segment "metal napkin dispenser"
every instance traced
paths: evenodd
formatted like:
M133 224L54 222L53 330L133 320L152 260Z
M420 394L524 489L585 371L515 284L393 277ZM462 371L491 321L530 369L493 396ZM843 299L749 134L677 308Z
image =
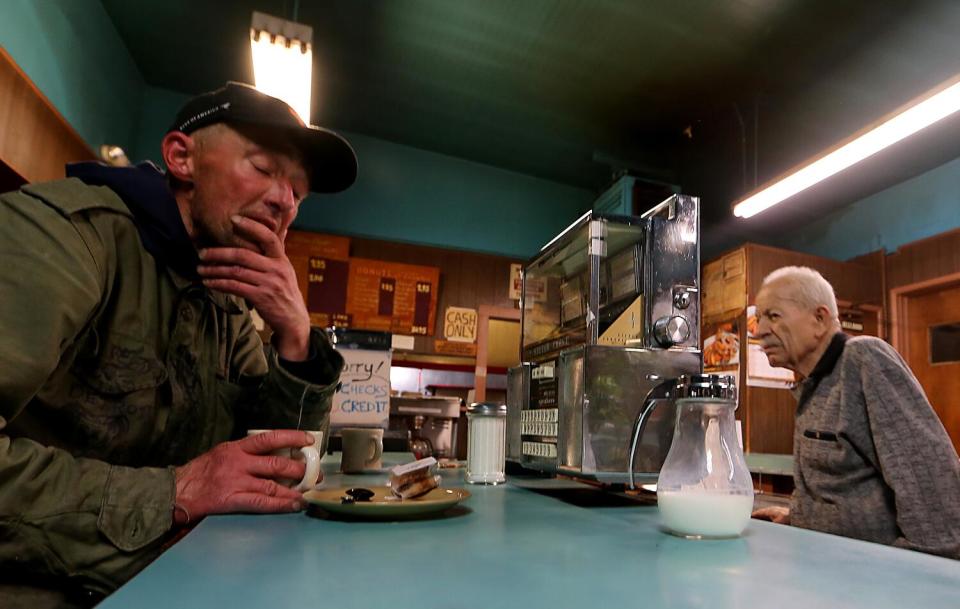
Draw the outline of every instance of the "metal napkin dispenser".
M611 484L629 484L632 469L638 479L655 478L671 444L674 418L670 409L656 409L648 414L642 439L632 447L634 426L650 393L671 379L702 372L699 332L699 199L676 194L641 216L614 216L589 212L549 243L523 268L521 364L508 372L507 458L529 469L596 480Z

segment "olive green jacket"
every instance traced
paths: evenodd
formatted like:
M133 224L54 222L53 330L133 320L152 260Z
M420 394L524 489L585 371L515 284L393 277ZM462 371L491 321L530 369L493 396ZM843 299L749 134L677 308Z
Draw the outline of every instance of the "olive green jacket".
M71 179L26 187L0 196L0 572L75 584L100 594L113 590L153 559L171 535L175 488L172 469L250 427L326 428L342 361L321 332L314 330L310 341L317 368L313 385L286 372L271 349L264 350L243 300L211 291L159 264L143 247L131 213L112 190Z

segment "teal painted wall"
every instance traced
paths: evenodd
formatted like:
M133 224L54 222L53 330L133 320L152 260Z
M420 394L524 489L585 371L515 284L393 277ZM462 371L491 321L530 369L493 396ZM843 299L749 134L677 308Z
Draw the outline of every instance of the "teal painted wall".
M99 0L0 0L0 43L23 70L94 151L103 143L120 145L128 149L132 145L143 98L143 79Z
M344 133L357 152L360 168L358 182L347 191L334 195L312 195L302 206L294 227L298 229L490 253L526 259L590 207L595 195L589 191L452 157L357 134ZM189 96L148 86L139 121L140 131L130 159L149 159L159 162L159 142L176 112Z
M295 226L300 229L476 251L527 258L591 206L595 194L590 191L365 136L346 133L360 157L360 179L351 189L338 195L314 196L305 203ZM159 140L187 95L146 85L100 2L93 0L1 0L0 41L22 69L94 150L103 142L123 146L131 160L148 159L159 161Z
M131 161L148 160L161 164L160 143L166 131L177 112L190 97L186 94L147 85L144 91L144 99L140 109L138 120L138 129L131 147L127 152Z
M445 247L525 258L530 256L591 206L594 196L592 192L529 176L356 134L345 134L355 147L360 166L358 181L351 189L335 195L314 196L303 203L295 226L302 229Z
M918 176L856 202L821 219L791 237L784 239L780 245L787 248L840 260L844 260L879 249L885 249L888 253L905 244L960 227L960 159L956 159Z
M303 229L527 257L589 207L595 196L588 191L359 135L349 135L361 158L360 181L350 191L306 202L296 226ZM123 145L132 159L159 158L158 142L173 115L187 95L145 85L141 75L98 0L0 0L0 43L92 148L107 143ZM777 245L838 259L846 259L881 248L891 251L904 244L960 226L960 160L956 160L835 212L783 241Z

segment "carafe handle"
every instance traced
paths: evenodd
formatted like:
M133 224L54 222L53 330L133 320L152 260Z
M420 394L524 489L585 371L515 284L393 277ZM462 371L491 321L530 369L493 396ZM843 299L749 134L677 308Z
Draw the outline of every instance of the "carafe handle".
M644 404L637 418L634 423L628 465L630 488L636 489L635 481L634 462L639 442L651 414L658 404L665 400L670 398L671 391L675 385L677 379L671 379L661 383L650 390L645 398Z

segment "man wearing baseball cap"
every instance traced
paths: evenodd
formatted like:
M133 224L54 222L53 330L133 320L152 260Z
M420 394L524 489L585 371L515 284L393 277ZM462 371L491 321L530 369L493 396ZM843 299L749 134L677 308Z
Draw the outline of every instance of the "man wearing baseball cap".
M326 429L343 360L311 323L283 245L286 234L307 192L334 193L352 185L358 167L352 147L335 132L305 125L287 104L240 83L230 84L187 101L160 144L166 174L149 164L119 168L92 163L69 165L66 180L25 186L0 198L0 334L4 337L0 354L0 606L15 606L14 597L33 606L90 605L120 585L156 557L177 531L207 515L232 512L295 512L305 507L302 494L276 481L303 477L304 463L269 455L274 450L314 443L313 437L299 429ZM274 333L265 349L251 321L248 306L255 307ZM276 430L239 439L249 427Z

